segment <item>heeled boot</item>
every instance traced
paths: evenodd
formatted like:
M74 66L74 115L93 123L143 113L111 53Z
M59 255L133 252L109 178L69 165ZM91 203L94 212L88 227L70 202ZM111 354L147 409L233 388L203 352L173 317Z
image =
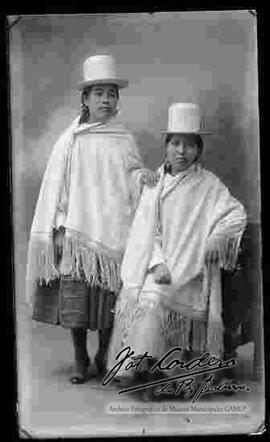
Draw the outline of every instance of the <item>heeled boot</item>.
M98 371L98 375L102 375L105 374L106 370L106 360L108 347L111 335L112 329L112 328L108 329L103 329L98 331L99 348L95 357L95 363Z
M87 329L83 328L71 328L71 334L74 347L75 364L74 371L69 381L73 384L81 384L85 383L88 379L88 369L90 365L90 359L87 350Z

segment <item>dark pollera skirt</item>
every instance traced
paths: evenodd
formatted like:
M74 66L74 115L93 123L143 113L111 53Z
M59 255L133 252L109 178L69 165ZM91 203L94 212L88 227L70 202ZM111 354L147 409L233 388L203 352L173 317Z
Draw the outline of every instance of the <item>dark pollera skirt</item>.
M110 329L113 324L114 316L112 312L114 308L116 300L116 294L98 287L92 287L82 280L77 280L70 276L61 276L60 279L53 280L48 284L37 285L36 291L34 297L33 313L32 318L37 321L50 324L60 325L66 328L75 328L80 327L89 329L93 331L97 330Z

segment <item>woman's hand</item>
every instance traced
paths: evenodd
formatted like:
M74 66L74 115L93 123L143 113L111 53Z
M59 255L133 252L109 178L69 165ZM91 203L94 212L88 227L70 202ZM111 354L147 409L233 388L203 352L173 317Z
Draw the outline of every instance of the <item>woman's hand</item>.
M167 265L162 263L162 264L157 265L154 270L154 281L158 284L171 284L171 275Z
M157 183L159 179L159 172L157 171L153 171L149 169L143 169L140 176L140 181L142 185L146 185L149 187L154 187Z

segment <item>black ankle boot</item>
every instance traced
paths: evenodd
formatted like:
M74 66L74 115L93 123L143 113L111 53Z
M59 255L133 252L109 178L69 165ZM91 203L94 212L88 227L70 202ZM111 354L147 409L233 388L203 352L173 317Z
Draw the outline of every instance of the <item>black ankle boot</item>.
M105 374L106 370L106 362L107 352L111 334L112 329L105 329L103 330L99 330L99 347L97 353L95 357L95 363L98 371L98 375L102 375Z

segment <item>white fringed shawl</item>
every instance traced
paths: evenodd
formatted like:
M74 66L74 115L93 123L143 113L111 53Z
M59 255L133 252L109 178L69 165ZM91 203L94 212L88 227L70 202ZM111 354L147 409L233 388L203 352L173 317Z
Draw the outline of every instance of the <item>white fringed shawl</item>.
M236 263L239 245L246 223L246 214L242 204L232 197L228 190L214 174L197 165L193 165L186 171L171 179L169 185L164 185L164 175L162 167L160 180L156 187L144 191L131 229L122 265L121 273L124 284L116 308L116 329L112 340L111 359L124 338L126 345L134 346L140 353L140 344L136 338L135 324L139 324L138 320L148 310L155 307L160 317L162 328L168 339L173 332L176 338L171 340L172 344L189 348L189 336L191 321L193 321L193 345L203 352L206 341L212 353L217 354L222 347L221 293L219 268L232 269ZM160 217L162 228L162 254L172 276L172 285L159 285L154 282L152 273L147 272L154 248L158 217ZM145 333L151 341L151 324ZM208 251L208 264L204 261Z
M120 266L133 213L132 191L136 195L136 185L139 181L139 174L143 166L133 136L119 123L112 121L105 125L100 123L91 125L87 124L78 125L78 118L72 124L61 136L53 148L43 179L36 207L30 235L27 269L27 300L31 301L34 287L38 279L48 282L62 273L71 274L79 278L83 274L90 284L97 284L114 292L120 289ZM66 212L62 223L66 230L62 263L56 268L54 256L53 230L57 225L56 221L58 206L65 191L67 199Z

